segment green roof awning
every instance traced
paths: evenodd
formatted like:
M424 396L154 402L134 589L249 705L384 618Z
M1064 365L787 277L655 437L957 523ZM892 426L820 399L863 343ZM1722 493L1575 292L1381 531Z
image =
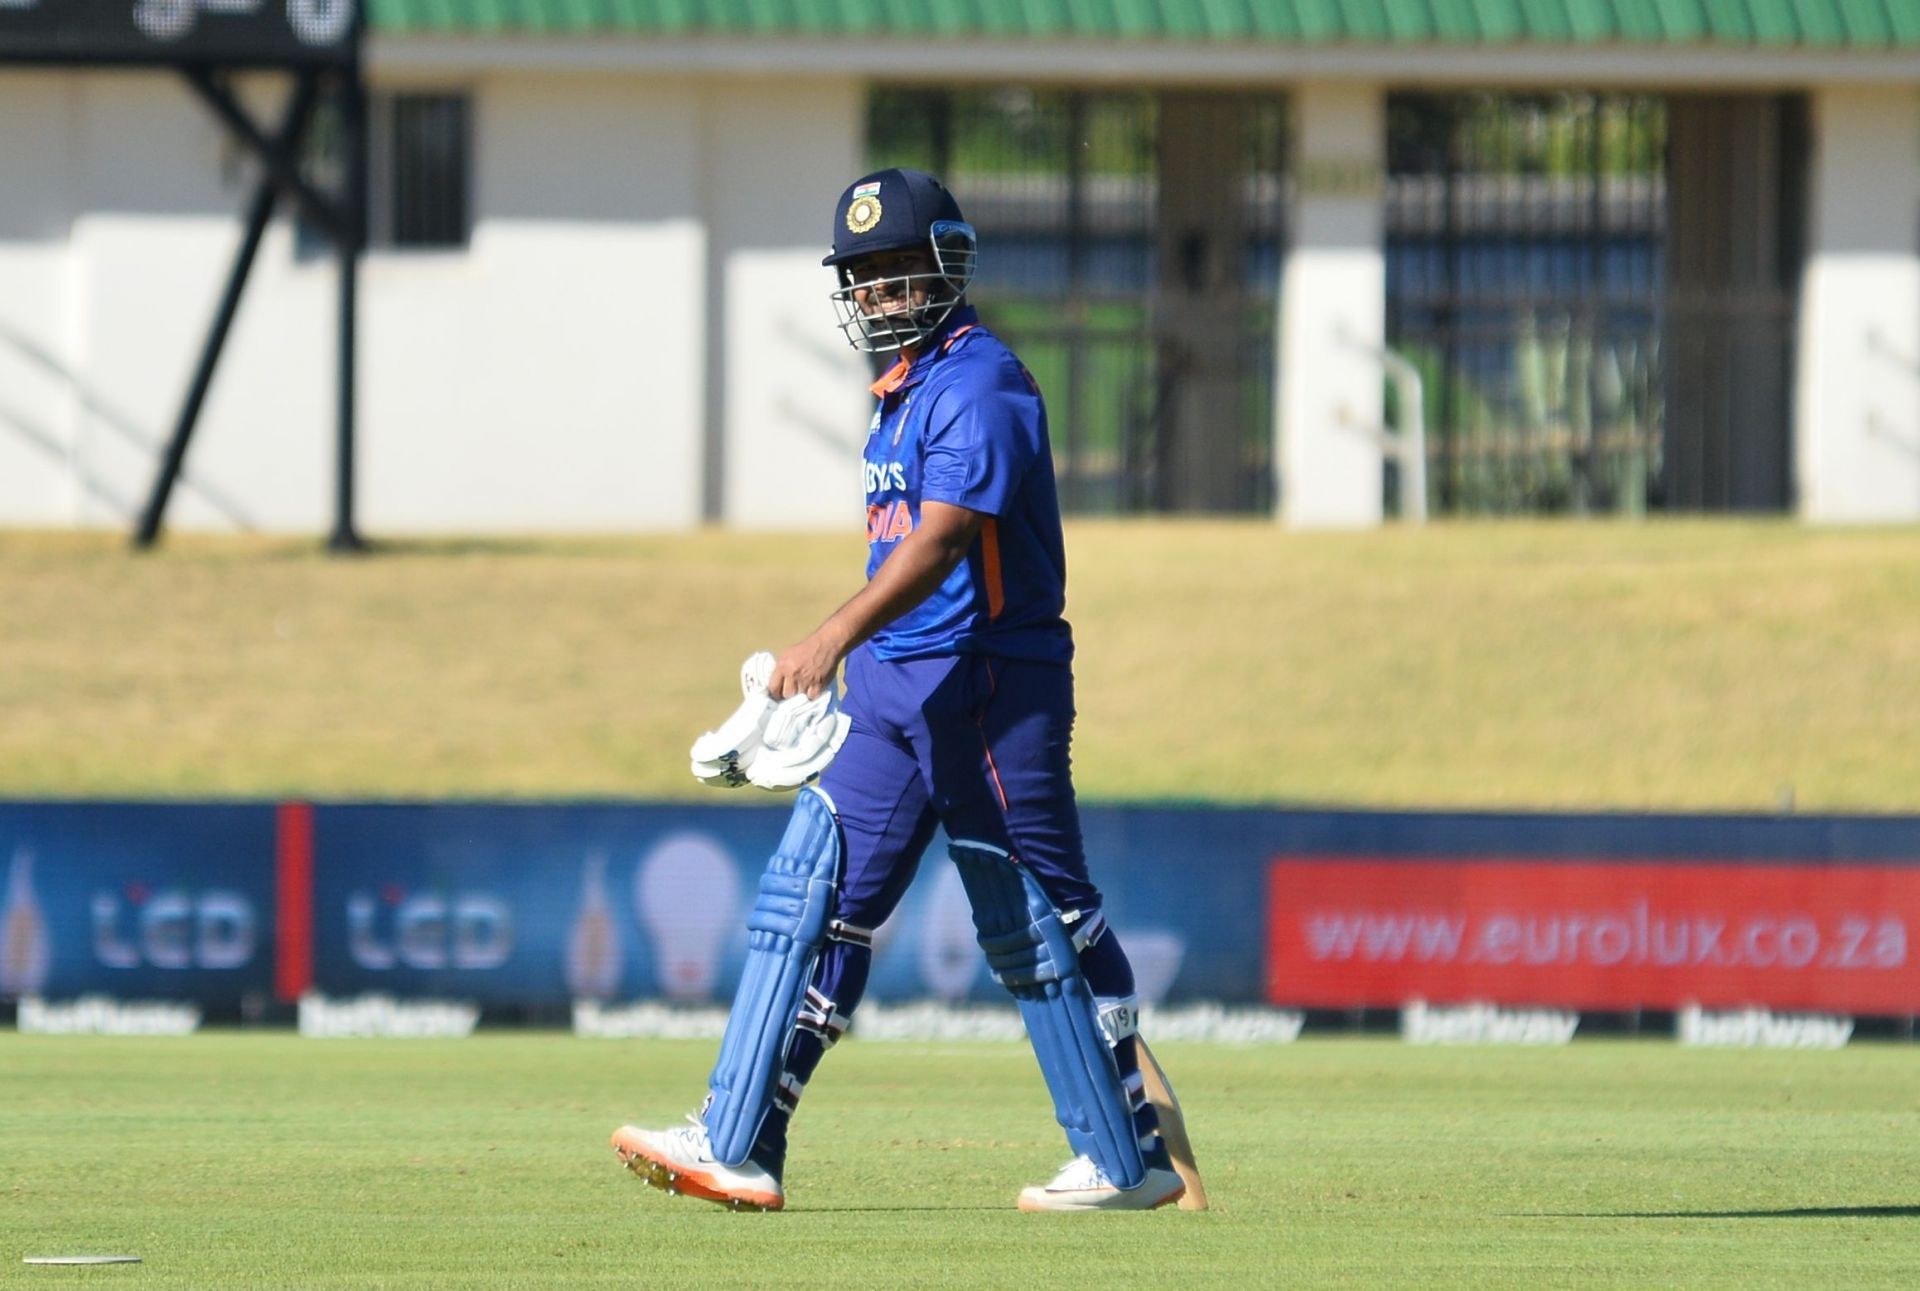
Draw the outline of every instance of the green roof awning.
M1514 43L1587 46L1601 44L1869 51L1920 48L1920 0L366 0L371 31L380 34L697 36L756 38L1049 39L1316 44L1481 46Z

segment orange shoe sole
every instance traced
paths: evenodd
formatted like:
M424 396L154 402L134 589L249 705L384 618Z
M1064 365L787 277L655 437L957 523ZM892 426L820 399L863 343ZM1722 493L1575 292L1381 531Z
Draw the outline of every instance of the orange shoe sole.
M612 1136L611 1143L626 1168L651 1186L674 1195L684 1195L724 1205L735 1211L771 1212L783 1209L785 1199L778 1194L760 1192L729 1190L712 1176L659 1157L643 1143L627 1135L623 1129Z

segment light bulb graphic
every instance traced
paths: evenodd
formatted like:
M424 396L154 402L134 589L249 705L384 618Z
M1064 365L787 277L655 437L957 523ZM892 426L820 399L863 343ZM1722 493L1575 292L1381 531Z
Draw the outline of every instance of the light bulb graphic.
M607 856L601 852L588 854L583 869L580 905L570 932L566 964L567 983L574 999L610 999L618 990L622 962L621 945L606 887Z
M1175 932L1153 929L1120 931L1115 929L1134 972L1136 993L1142 1005L1156 1005L1164 1000L1182 965L1186 946L1185 939Z
M51 962L51 945L44 918L32 886L33 852L18 846L13 854L7 882L5 911L0 916L0 996L22 997L38 995L44 986Z
M634 878L634 895L639 921L654 951L657 981L669 999L680 1004L711 1000L726 938L740 925L740 881L731 855L721 843L703 832L683 831L665 837L642 859Z
M918 947L922 979L935 998L946 1001L960 1001L968 995L984 961L977 940L969 901L957 867L947 866L939 868L930 895Z

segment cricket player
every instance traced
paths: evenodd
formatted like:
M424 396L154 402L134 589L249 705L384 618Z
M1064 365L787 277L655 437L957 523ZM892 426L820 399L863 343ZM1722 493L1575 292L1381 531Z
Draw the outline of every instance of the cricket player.
M868 551L867 583L807 637L778 654L767 687L773 700L821 693L844 665L850 732L817 784L802 788L749 920L749 956L700 1116L663 1132L621 1127L612 1140L624 1161L656 1186L740 1208L781 1209L790 1117L824 1053L845 1031L867 985L873 933L901 900L938 825L945 827L994 976L1015 996L1074 1157L1051 1181L1020 1192L1021 1210L1149 1210L1183 1195L1140 1078L1134 976L1088 873L1069 765L1074 706L1062 531L1043 397L1027 370L980 322L965 297L976 263L976 239L949 190L928 174L893 168L859 178L837 202L831 255L840 330L855 348L896 358L878 382L863 459Z

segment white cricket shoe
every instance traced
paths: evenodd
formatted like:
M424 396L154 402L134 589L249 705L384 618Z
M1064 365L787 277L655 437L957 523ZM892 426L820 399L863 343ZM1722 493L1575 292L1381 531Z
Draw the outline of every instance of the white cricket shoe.
M1184 1195L1185 1185L1172 1169L1148 1167L1143 1183L1132 1189L1120 1189L1091 1158L1081 1155L1066 1164L1050 1183L1023 1189L1018 1199L1018 1209L1025 1212L1104 1210L1148 1210L1176 1202Z
M687 1116L690 1125L666 1130L646 1130L624 1125L613 1134L611 1143L627 1168L651 1185L674 1194L686 1195L726 1205L735 1210L777 1211L784 1207L784 1194L780 1182L764 1169L750 1161L735 1167L720 1163L713 1155L705 1127L694 1115Z

